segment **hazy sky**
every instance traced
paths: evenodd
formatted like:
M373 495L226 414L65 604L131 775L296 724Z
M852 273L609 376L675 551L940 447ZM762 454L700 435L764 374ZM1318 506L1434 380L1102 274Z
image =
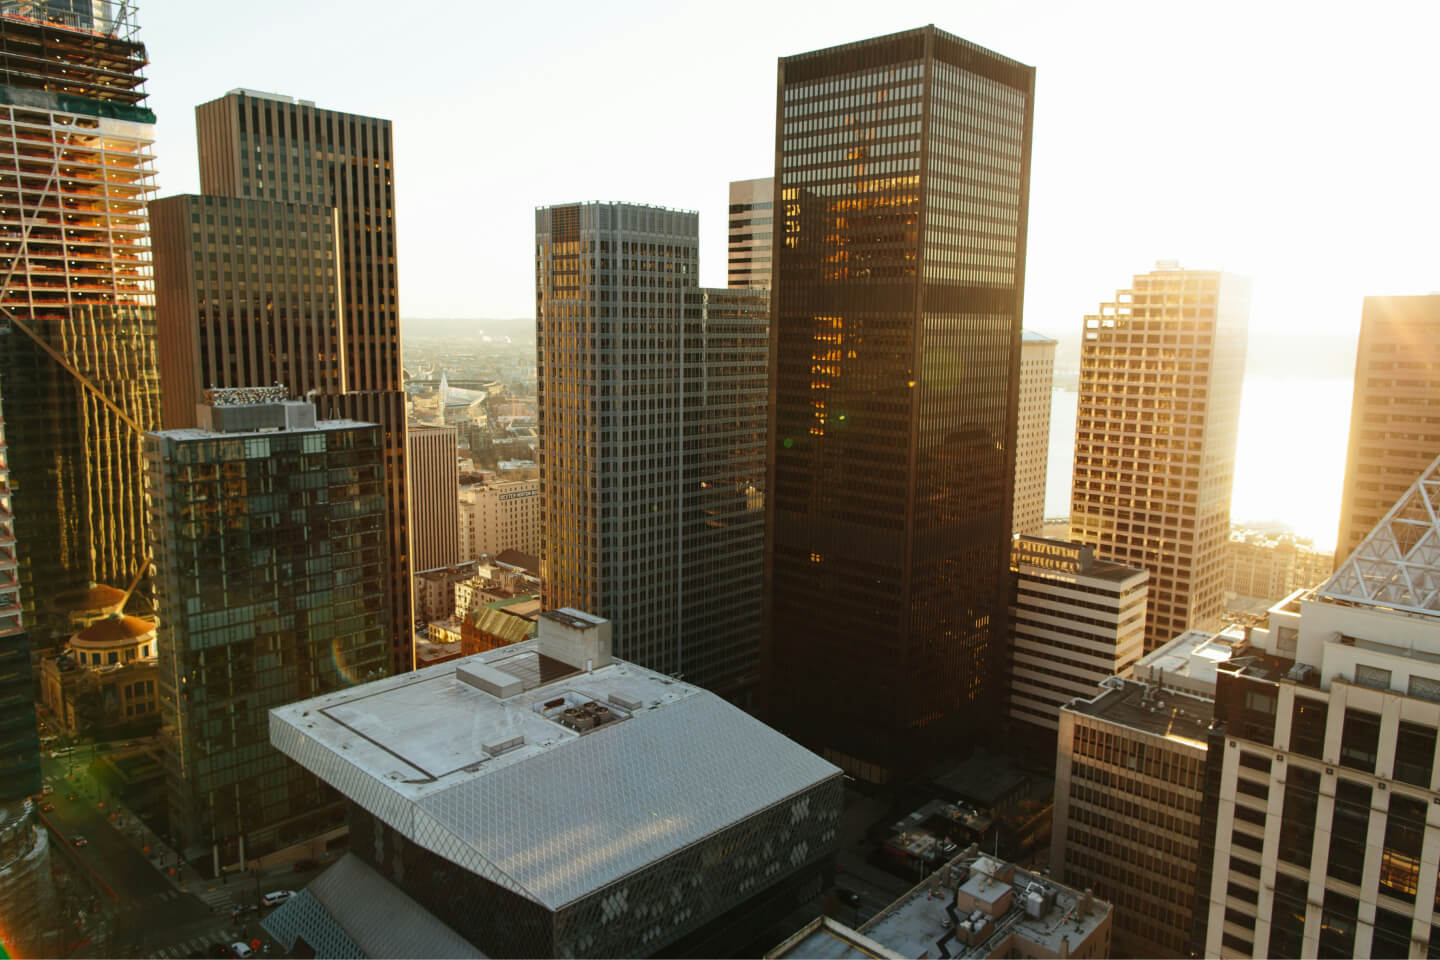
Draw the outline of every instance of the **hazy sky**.
M401 315L417 317L533 316L533 207L568 201L627 200L700 211L702 282L724 285L727 181L769 175L773 169L775 58L930 23L1037 67L1025 326L1048 332L1076 333L1084 313L1158 258L1248 273L1254 280L1253 328L1344 333L1356 331L1363 294L1440 291L1440 56L1440 3L1321 5L1250 0L1242 3L886 2L494 2L364 0L243 4L140 0L141 38L149 45L149 101L157 113L160 195L198 191L192 107L240 85L314 100L320 105L394 120Z

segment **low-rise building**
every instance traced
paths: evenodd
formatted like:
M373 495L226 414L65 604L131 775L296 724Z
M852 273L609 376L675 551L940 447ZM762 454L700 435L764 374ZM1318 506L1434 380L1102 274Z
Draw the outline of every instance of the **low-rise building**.
M960 960L988 958L1103 958L1110 956L1112 910L1109 903L1040 874L977 852L973 845L855 930L827 917L819 917L765 955L780 960L807 958L910 958L935 956Z
M459 493L459 532L462 558L477 559L486 555L493 556L511 548L530 554L539 554L540 547L539 479L514 479L485 483L462 483Z
M441 620L456 614L454 603L456 586L475 577L478 564L473 560L450 566L418 573L413 577L414 589L414 602L416 617L426 621Z
M155 622L114 613L93 621L72 635L61 655L43 660L40 673L41 702L68 736L127 736L159 724L158 657Z
M1315 587L1329 576L1334 566L1334 553L1315 549L1311 541L1288 534L1279 534L1233 527L1226 550L1226 566L1227 590L1240 597L1260 598L1274 602L1297 590Z
M364 905L372 915L394 909L413 919L423 911L486 956L645 956L699 951L710 956L731 955L760 926L773 921L832 874L843 796L841 770L712 694L612 656L608 622L570 609L543 613L537 639L271 710L271 740L279 750L350 798L351 855L368 866ZM313 948L342 924L321 897L285 905L264 923L289 951L302 939Z

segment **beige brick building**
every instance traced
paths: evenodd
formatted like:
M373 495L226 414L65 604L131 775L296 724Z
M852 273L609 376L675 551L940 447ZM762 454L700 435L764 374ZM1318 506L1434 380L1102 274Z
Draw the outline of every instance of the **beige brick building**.
M1247 342L1250 287L1248 279L1216 271L1188 270L1163 260L1152 273L1136 276L1132 285L1085 319L1076 431L1070 538L1093 545L1098 558L1145 567L1150 575L1145 646L1148 652L1188 628L1213 626L1224 609L1225 561L1238 425Z
M464 559L477 559L484 555L493 556L509 548L536 556L540 551L540 510L539 481L532 479L494 482L487 484L467 484L460 489L458 502L460 547Z

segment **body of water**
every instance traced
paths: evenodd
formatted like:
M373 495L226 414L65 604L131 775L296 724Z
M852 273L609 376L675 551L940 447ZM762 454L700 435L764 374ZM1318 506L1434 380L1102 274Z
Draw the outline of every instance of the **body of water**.
M1332 549L1337 533L1347 448L1352 385L1350 379L1303 380L1248 377L1244 384L1232 505L1232 520L1247 523L1281 522L1315 541L1317 548ZM1046 517L1062 517L1069 514L1074 440L1078 394L1056 389L1052 396L1050 443L1046 489Z

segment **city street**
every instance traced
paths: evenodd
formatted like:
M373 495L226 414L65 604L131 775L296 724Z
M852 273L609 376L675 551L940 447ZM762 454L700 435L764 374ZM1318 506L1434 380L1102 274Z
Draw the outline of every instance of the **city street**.
M173 854L140 822L97 785L88 772L89 750L70 756L42 758L43 777L54 791L40 800L41 817L51 834L62 913L73 928L66 934L70 942L82 942L75 956L183 957L213 954L212 945L263 937L259 927L260 913L253 911L231 918L235 906L253 904L257 896L255 878L233 878L228 884L203 878L190 865L176 867ZM271 881L271 888L292 886L288 876L284 882ZM82 847L74 843L78 836L86 841Z

